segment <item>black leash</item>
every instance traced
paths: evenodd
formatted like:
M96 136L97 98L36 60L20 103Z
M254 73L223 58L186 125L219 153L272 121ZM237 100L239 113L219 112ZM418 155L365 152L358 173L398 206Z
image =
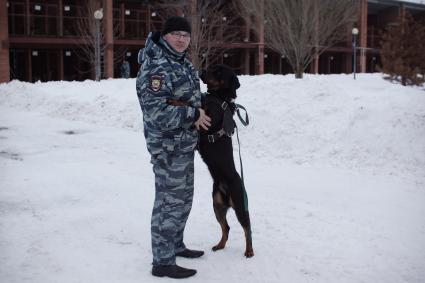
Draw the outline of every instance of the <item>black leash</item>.
M241 177L243 190L244 200L244 206L246 210L247 212L248 210L248 200L244 182L243 165L241 155L241 149L239 137L238 132L238 128L235 123L235 125L237 137L240 162ZM238 116L243 126L245 126L249 125L249 118L247 112L247 110L241 105L235 103ZM241 109L245 111L245 121L242 117L240 113L239 109Z
M245 187L244 182L243 166L242 162L241 153L241 148L239 138L238 132L238 128L236 125L236 131L238 144L238 148L240 161L241 177L243 185L243 187Z
M244 126L250 125L249 124L249 119L246 108L239 104L235 103L236 109L239 119ZM242 117L240 113L240 109L244 110L245 112L245 121Z

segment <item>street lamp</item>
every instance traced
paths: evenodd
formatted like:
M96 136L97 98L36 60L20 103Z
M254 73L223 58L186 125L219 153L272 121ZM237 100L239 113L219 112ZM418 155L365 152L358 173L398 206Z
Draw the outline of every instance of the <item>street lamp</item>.
M100 41L100 22L103 18L103 14L102 9L101 9L94 11L95 25L96 30L95 33L95 73L96 81L100 81L101 75L101 67L100 62L101 62Z
M356 62L357 64L356 57L356 42L357 36L359 32L359 31L355 26L352 30L353 40L353 75L355 80L356 78Z

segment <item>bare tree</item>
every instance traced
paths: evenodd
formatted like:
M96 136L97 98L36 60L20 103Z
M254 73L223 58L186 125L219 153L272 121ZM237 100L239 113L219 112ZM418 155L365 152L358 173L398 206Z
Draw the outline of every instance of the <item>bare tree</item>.
M164 20L170 16L180 15L188 18L191 23L192 29L190 51L192 62L196 68L202 68L221 60L221 57L226 51L225 45L235 41L241 34L240 26L236 24L237 18L231 13L232 8L228 1L222 0L198 0L193 2L186 0L174 0L164 1L156 1L155 7L159 12L158 16Z
M97 64L97 60L100 60L99 65L104 66L104 59L103 55L106 49L105 33L103 19L97 20L93 17L96 10L102 9L101 5L101 1L95 0L87 0L86 3L77 10L78 19L75 24L77 34L83 39L77 42L79 50L77 52L80 58L91 65L93 70L95 70ZM127 48L120 47L115 53L114 60L114 64L121 63ZM99 49L100 59L96 57L96 43L97 37L98 35L100 44ZM118 35L120 27L119 24L114 26L113 34ZM100 25L100 30L97 29L97 25Z
M229 1L220 0L214 1L202 0L204 1L198 1L195 13L191 12L192 34L191 52L193 64L198 68L207 66L221 60L221 58L226 51L225 45L235 41L241 34L241 27L237 23L237 19L229 10L230 6L226 3Z
M261 34L261 30L264 24L264 0L234 0L232 2L234 9L241 17L244 21L247 28L252 31L254 35L258 38ZM248 33L244 39L246 41L251 40Z
M320 54L325 50L346 37L347 27L352 25L356 20L359 1L353 0L285 0L265 0L265 34L266 42L273 50L286 57L289 63L292 67L296 78L302 78L304 71L314 57Z
M87 62L92 66L92 70L95 70L96 66L96 37L99 36L100 43L100 48L99 52L102 54L105 49L105 39L103 30L101 27L98 35L97 24L103 27L103 20L96 20L94 17L94 13L101 8L100 2L95 0L87 0L86 5L80 7L77 11L78 18L76 22L75 22L77 34L83 39L78 42L79 51L77 51L80 57L83 61ZM100 60L101 60L100 64L102 65L103 58L101 55Z

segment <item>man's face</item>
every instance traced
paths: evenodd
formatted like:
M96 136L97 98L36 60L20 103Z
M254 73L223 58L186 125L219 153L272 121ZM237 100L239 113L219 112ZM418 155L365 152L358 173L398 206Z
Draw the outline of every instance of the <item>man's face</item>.
M188 48L190 41L190 34L184 31L174 31L165 35L164 38L168 43L172 47L177 51L181 53L182 53Z

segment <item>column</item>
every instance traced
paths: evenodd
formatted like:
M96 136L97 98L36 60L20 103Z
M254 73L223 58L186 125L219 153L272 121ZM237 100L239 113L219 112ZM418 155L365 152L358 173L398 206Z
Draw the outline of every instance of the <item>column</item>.
M32 51L29 47L27 50L27 58L28 62L27 73L28 82L33 82L32 67Z
M258 37L259 35L259 40L257 49L256 72L258 74L264 74L264 0L261 0L261 5L262 3L259 13L259 32Z
M249 49L245 49L243 53L243 63L244 67L243 70L243 74L249 75L250 73L250 53Z
M105 39L104 62L104 68L105 78L113 78L114 74L114 57L113 34L113 0L104 0L103 13L104 13L103 18L104 29L105 35Z
M243 59L244 65L244 74L250 75L250 50L247 48L245 48L244 51ZM244 27L245 33L243 40L243 42L247 42L246 43L250 42L251 38L250 37L250 30L251 22L249 21L247 22L246 22Z
M26 16L26 35L29 36L30 36L31 32L30 23L31 19L30 6L30 1L28 0L26 0L26 6L25 4L26 13L25 18Z
M10 82L10 74L9 53L9 46L8 23L8 9L6 4L7 0L0 0L0 83L5 82Z
M58 3L58 7L59 11L58 16L59 16L58 21L58 34L59 36L63 36L63 13L64 11L63 0L59 0Z
M120 28L121 38L125 38L125 8L124 3L121 3L120 6ZM138 27L139 29L141 28L139 27Z
M367 0L361 0L360 13L360 31L359 35L360 59L359 57L360 68L359 72L364 73L366 72L366 57L367 39L367 23L368 5Z
M58 79L61 81L65 80L64 79L64 49L60 48L58 52L57 53L58 57L58 61L59 77Z

